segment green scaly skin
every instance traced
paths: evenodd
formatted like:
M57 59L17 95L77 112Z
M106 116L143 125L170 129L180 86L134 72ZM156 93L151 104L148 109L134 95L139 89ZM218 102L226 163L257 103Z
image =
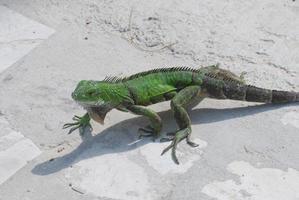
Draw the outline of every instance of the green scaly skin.
M85 127L90 127L90 118L103 124L106 114L113 109L117 109L126 112L131 112L137 115L145 116L149 119L150 123L146 128L140 128L141 136L151 136L155 139L159 137L162 127L162 123L161 119L157 113L145 106L157 103L170 100L170 105L179 129L169 134L167 138L162 138L161 141L171 141L170 145L162 151L162 155L169 150L172 149L172 158L176 164L179 164L176 154L176 149L179 142L185 140L190 146L194 147L199 146L191 141L191 121L187 112L187 109L195 106L206 97L218 99L229 99L245 101L269 103L276 103L299 102L299 93L293 92L270 90L247 85L242 78L229 71L219 68L218 65L214 65L198 69L193 69L185 67L166 68L156 69L136 74L125 78L109 77L102 81L84 80L80 81L72 94L72 98L86 109L87 113L82 117L76 116L73 118L76 122L65 124L64 128L72 127L69 132L70 133L79 128L81 133Z

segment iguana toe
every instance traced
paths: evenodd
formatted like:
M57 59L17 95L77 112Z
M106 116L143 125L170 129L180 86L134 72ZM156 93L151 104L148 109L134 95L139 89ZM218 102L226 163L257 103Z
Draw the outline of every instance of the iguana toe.
M138 129L139 135L139 139L143 138L144 137L153 137L153 141L155 141L159 135L154 129L151 125L149 125L144 128L140 128Z
M180 130L174 133L176 134L171 133L167 134L170 135L169 140L172 140L171 144L164 149L161 154L162 155L164 154L171 149L172 149L171 155L173 160L176 164L180 164L179 163L178 159L176 155L176 150L178 143L182 141L182 140L186 138L187 139L187 143L190 145L196 146L197 144L194 143L189 140L188 137L190 132L190 128L187 128ZM175 136L172 136L173 135Z
M174 139L169 146L168 146L162 151L161 156L165 154L165 153L171 149L172 149L171 153L172 159L176 164L180 164L179 163L178 159L176 155L176 151L177 145L179 141L176 139Z

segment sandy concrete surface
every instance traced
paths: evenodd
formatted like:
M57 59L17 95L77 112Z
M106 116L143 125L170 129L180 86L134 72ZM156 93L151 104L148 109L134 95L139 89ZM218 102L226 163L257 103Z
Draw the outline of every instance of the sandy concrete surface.
M0 200L50 200L54 199L93 200L183 200L215 199L220 200L294 200L299 199L299 104L285 105L261 105L253 103L206 99L190 112L194 139L200 146L192 149L183 142L179 145L178 154L181 164L175 165L168 154L161 157L160 153L167 143L153 142L149 139L138 140L137 129L147 124L146 118L116 111L109 112L104 127L93 122L94 130L81 138L77 132L70 135L61 128L64 123L69 122L74 114L84 114L83 110L69 96L79 80L84 79L102 80L106 75L127 75L156 67L184 66L197 67L219 63L224 68L240 74L244 71L247 83L267 88L299 91L299 2L290 0L242 0L136 1L23 0L0 0L0 193ZM176 126L167 101L150 107L159 111L164 123L163 132L172 131Z

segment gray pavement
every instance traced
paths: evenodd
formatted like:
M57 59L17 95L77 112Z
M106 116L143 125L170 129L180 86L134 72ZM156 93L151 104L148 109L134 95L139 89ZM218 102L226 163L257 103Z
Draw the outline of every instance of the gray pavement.
M160 153L168 143L153 142L149 139L138 140L137 129L147 123L145 118L115 111L109 113L104 126L93 122L94 130L81 138L77 132L70 135L61 128L64 123L69 122L74 114L84 114L82 108L72 101L70 94L80 79L102 80L106 75L124 76L156 67L184 66L197 67L218 63L224 68L239 74L245 72L245 79L250 84L267 88L299 91L299 1L250 0L246 1L229 0L179 1L92 1L0 0L0 182L0 200L41 200L64 199L83 200L87 199L114 200L180 200L184 199L251 200L299 200L299 104L279 105L265 105L243 102L206 99L190 112L194 140L201 145L193 150L184 143L179 144L178 154L181 164L175 165L168 154L161 157ZM163 132L172 131L176 126L167 102L151 106L161 114L164 125Z

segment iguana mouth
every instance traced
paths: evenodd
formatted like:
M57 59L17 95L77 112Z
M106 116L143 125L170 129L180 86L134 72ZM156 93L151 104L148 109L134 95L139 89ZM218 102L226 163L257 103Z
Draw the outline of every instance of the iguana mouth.
M82 102L77 102L77 104L86 110L94 105L90 104L89 104L85 102L84 103Z
M99 101L95 102L91 101L90 102L86 101L77 101L78 104L84 108L87 107L95 107L104 106L105 102L103 101Z

